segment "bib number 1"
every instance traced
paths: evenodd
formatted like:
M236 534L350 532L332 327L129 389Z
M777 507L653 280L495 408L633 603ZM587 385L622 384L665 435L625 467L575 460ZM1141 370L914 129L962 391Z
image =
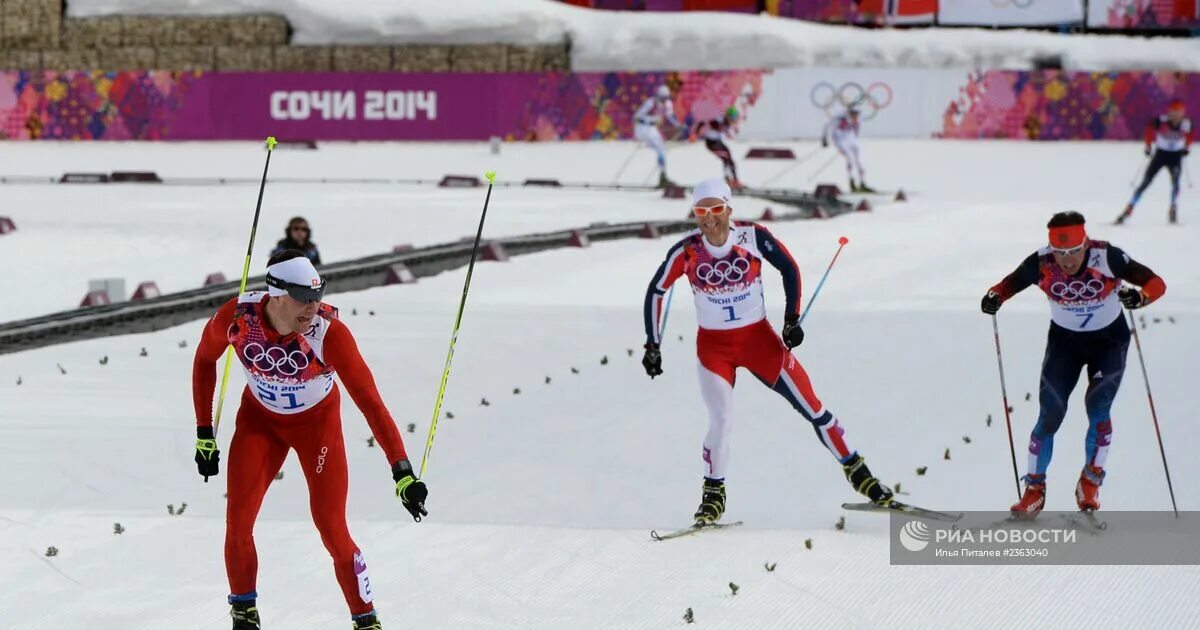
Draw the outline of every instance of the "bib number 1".
M738 321L739 319L736 315L735 311L733 306L726 306L722 308L727 314L728 316L725 322L729 322Z

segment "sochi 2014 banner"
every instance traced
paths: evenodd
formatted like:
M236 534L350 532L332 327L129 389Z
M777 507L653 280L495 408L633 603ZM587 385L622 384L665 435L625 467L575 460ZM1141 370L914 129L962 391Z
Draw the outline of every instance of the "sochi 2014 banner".
M16 140L261 140L266 134L289 140L482 140L495 136L510 140L533 141L629 139L632 135L634 111L662 85L668 85L681 127L662 125L665 137L690 141L697 122L722 116L730 106L738 110L737 134L746 141L820 137L828 121L852 106L860 111L863 137L919 137L1037 139L1132 139L1173 98L1182 98L1193 113L1200 111L1200 74L1132 72L1114 73L991 71L980 73L948 69L877 69L800 68L774 71L754 70L716 72L490 74L186 73L158 72L0 72L0 138Z
M1200 0L1089 0L1088 7L1087 23L1089 27L1122 29L1191 29L1200 28Z
M774 71L762 78L762 93L750 118L741 126L741 136L746 139L816 138L821 136L827 123L851 107L859 110L863 137L930 137L942 128L942 114L947 104L956 99L969 74L967 70L929 69L794 68Z
M631 138L633 111L663 83L671 87L676 111L685 125L721 115L731 105L750 118L765 70L717 72L458 74L340 73L178 73L159 71L109 72L0 71L0 139L151 140L257 140L268 135L299 140L482 140L493 136L523 140L562 140ZM687 128L673 132L687 137Z
M1057 25L1082 23L1085 17L1083 0L939 0L938 19L939 24L956 25L1009 26Z

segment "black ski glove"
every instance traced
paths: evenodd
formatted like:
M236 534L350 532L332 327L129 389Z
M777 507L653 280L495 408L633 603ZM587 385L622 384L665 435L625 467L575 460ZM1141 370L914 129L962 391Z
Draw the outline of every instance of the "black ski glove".
M828 139L824 138L822 138L821 143L821 147L826 149L829 145Z
M799 323L797 315L788 315L785 319L781 334L784 341L789 350L801 345L804 339L804 333Z
M209 476L217 476L219 472L220 451L219 451L212 426L197 426L196 452L194 460L197 465L199 474L204 477L206 484Z
M417 523L427 514L425 504L428 494L427 488L423 481L416 479L411 464L408 460L400 460L393 464L392 469L396 496L400 498L403 505Z
M1189 156L1190 152L1190 148L1184 148L1182 151L1182 155L1185 157Z
M1146 156L1150 156L1152 152L1152 150L1151 146L1147 145L1144 149L1144 153Z
M1139 308L1145 305L1145 296L1140 290L1126 286L1119 288L1118 295L1119 300L1124 307L1131 310Z
M1002 301L997 293L993 291L989 291L981 300L981 309L984 314L995 315L1001 307Z
M652 378L663 373L662 366L662 357L658 345L648 341L644 346L645 350L644 356L642 360L642 364L647 374Z

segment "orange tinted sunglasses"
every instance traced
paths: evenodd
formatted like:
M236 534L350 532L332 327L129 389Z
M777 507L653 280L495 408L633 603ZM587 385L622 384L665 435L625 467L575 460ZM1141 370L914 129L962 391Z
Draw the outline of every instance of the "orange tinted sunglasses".
M693 211L694 215L700 217L710 215L720 215L726 213L729 209L728 204L723 203L710 206L694 206Z

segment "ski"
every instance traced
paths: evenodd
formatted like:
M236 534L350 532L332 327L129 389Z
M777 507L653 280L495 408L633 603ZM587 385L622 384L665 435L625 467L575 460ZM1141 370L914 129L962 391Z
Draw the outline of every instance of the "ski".
M892 511L901 512L917 518L952 523L957 522L963 517L963 513L953 513L931 510L911 505L898 501L893 500L888 506L883 506L873 503L866 502L862 503L842 503L842 508L855 511L882 512Z
M650 535L652 540L657 541L662 541L692 535L704 531L715 530L739 526L743 525L743 521L736 521L729 523L695 524L683 529L671 532L660 534L655 530L651 530Z
M1099 519L1093 510L1081 510L1075 515L1064 515L1064 518L1073 523L1085 526L1097 531L1102 531L1107 529L1107 523Z

